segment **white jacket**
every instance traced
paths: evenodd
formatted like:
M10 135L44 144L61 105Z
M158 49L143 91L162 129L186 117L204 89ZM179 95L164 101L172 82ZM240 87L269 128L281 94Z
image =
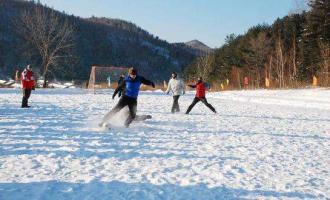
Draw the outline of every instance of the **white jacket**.
M168 86L166 92L167 93L172 92L173 96L180 95L184 94L185 92L185 88L184 84L182 80L176 79L171 78L169 81Z

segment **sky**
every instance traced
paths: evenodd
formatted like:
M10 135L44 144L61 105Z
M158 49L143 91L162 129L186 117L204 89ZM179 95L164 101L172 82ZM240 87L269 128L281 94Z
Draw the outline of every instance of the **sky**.
M40 2L60 11L64 11L67 13L86 18L93 16L100 17L117 18L132 22L156 36L169 42L186 42L195 39L199 40L212 48L219 47L224 44L226 36L232 33L237 34L243 34L252 26L263 23L272 24L278 18L286 15L297 8L297 2L300 0L40 0Z

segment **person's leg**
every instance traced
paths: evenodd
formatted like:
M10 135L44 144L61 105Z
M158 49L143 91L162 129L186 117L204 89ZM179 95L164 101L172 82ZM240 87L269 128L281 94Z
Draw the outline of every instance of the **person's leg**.
M29 107L28 104L28 100L31 94L32 89L31 91L31 89L27 89L26 92L26 106Z
M210 110L211 108L211 112L212 110L215 114L216 112L216 111L214 107L210 104L207 102L206 98L201 98L201 100Z
M22 99L22 103L21 107L23 108L27 106L26 92L26 89L23 89L22 92L23 96Z
M118 112L124 107L128 104L127 98L123 97L122 97L114 108L107 113L103 118L101 123L100 124L101 126L109 120L112 116Z
M176 95L174 99L175 103L175 112L180 112L179 103L178 102L180 95Z
M175 111L175 96L173 96L173 100L172 104L171 113L174 113Z
M193 101L189 107L188 108L186 112L186 114L190 114L189 113L195 105L195 104L199 102L201 100L199 98L195 97Z
M125 126L128 127L129 127L129 126L135 118L136 117L137 105L137 100L135 99L136 100L131 100L128 105L129 111L129 115L125 122Z
M21 107L24 108L28 107L28 100L30 96L31 92L31 90L29 89L24 89L22 90L23 94L22 103Z

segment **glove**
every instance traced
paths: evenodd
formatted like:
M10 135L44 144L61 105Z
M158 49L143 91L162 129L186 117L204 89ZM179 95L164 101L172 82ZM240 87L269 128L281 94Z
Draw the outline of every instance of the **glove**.
M115 96L112 96L112 99L115 99Z
M152 81L151 85L154 89L155 87L155 85Z

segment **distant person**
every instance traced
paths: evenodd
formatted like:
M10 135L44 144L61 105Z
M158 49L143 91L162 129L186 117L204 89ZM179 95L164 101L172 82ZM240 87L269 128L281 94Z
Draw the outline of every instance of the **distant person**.
M19 75L19 71L17 68L15 71L15 78L14 76L15 83L19 83L20 79Z
M199 77L197 83L194 85L188 85L189 87L196 88L196 94L194 99L190 106L188 108L186 112L186 114L190 114L189 113L196 104L200 101L201 101L209 108L215 113L216 113L216 111L214 107L210 104L207 101L205 96L206 90L206 85L204 81L203 83L202 77Z
M114 93L114 97L120 90L124 91L124 92L116 106L108 113L103 117L102 122L98 125L103 126L105 126L107 121L114 115L127 105L129 109L129 115L125 122L125 126L128 127L135 118L136 117L137 105L137 99L139 92L141 84L150 85L154 88L155 88L155 84L151 81L148 80L141 76L137 75L137 70L133 68L130 68L128 74L124 79L121 84L117 87Z
M25 69L23 71L21 75L21 79L23 94L22 103L21 107L23 108L27 108L31 106L28 105L28 100L31 94L31 90L35 90L35 84L34 77L31 65L27 65Z
M171 92L173 96L173 101L171 111L172 113L179 112L180 112L180 109L178 101L180 96L180 95L185 94L185 87L183 81L177 78L177 73L173 72L171 76L171 78L168 83L167 89L165 92L166 94L170 94L168 93Z
M118 83L117 86L121 85L124 80L125 76L124 74L121 74L118 81L116 82ZM123 88L120 88L118 92L118 97L122 97L121 96L123 92ZM112 99L114 99L116 95L115 96L115 92L112 97Z
M243 79L244 85L244 89L248 89L249 82L249 78L248 77L244 77L244 81Z

